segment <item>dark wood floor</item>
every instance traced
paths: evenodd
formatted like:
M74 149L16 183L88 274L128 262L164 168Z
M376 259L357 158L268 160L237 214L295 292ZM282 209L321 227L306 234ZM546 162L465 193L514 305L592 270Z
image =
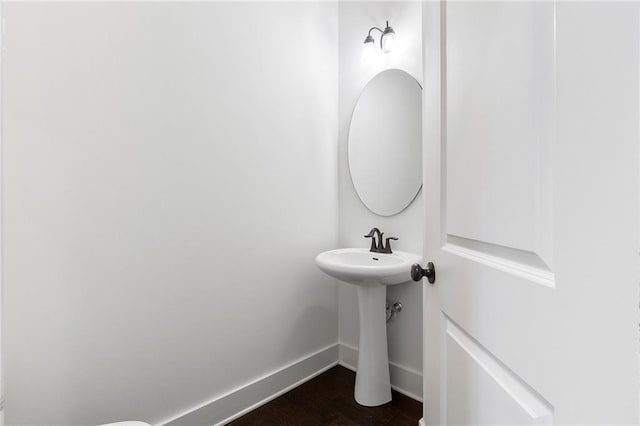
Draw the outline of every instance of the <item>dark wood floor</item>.
M355 373L341 366L337 366L313 379L230 423L233 426L258 425L306 426L321 425L371 425L416 426L422 415L422 404L412 399L393 391L393 402L377 407L364 407L357 404L353 397L353 393L355 381Z

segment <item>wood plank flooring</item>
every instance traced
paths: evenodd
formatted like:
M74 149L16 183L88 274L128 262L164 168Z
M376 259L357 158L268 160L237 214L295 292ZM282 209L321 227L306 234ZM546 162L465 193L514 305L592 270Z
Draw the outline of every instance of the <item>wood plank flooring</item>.
M291 426L338 425L370 425L417 426L419 420L422 416L422 404L397 392L393 391L393 402L377 407L364 407L357 404L353 397L353 392L355 381L355 373L341 366L336 366L311 380L228 424L234 426L274 425Z

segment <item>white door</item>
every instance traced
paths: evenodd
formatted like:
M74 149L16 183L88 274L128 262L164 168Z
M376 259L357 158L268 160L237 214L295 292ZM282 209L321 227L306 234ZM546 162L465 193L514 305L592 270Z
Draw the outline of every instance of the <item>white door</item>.
M426 204L425 260L435 262L436 280L433 287L424 280L424 332L425 422L429 424L634 424L638 422L638 181L639 13L637 3L546 2L424 2L423 7L424 78L424 196Z

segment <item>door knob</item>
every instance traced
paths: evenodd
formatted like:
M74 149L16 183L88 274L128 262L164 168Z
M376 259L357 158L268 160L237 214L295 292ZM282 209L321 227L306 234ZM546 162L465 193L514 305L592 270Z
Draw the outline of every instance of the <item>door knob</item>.
M428 262L426 269L421 267L419 264L413 264L411 268L411 276L413 280L418 282L424 277L426 277L429 283L434 284L436 276L435 267L432 262Z

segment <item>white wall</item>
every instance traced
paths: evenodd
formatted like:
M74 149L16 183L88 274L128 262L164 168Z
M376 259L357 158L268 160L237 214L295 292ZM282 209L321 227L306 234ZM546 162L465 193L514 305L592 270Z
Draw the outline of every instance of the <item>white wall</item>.
M337 292L335 283L316 269L312 260L318 252L337 246L338 193L337 168L337 5L324 3L11 3L5 5L3 171L4 353L8 424L92 424L128 418L157 422L337 341ZM344 213L355 205L355 194L344 194L342 242L347 242L374 223L401 238L399 247L416 251L407 224L372 219L361 209L353 217ZM344 85L346 96L342 101L341 128L363 79ZM401 297L408 308L399 322L413 316L419 298ZM364 28L353 28L356 44L364 34ZM420 201L404 217L415 218ZM342 172L342 193L350 186ZM346 307L353 297L344 288Z
M421 193L407 209L396 216L388 217L377 216L368 210L359 199L355 191L349 174L347 152L348 133L351 115L359 95L366 84L374 75L387 68L403 69L421 82L422 78L421 9L419 2L341 2L339 8L339 127L340 247L368 247L368 241L362 237L373 227L377 225L388 236L396 236L400 239L393 245L399 250L422 254L423 193ZM417 372L422 372L422 288L420 283L409 283L388 288L388 299L402 301L404 309L397 318L388 324L389 361ZM358 324L357 294L354 286L339 284L339 336L341 343L357 348L359 331ZM362 61L362 44L369 28L373 26L384 26L386 19L395 30L401 49L372 63ZM375 32L377 41L380 33Z

